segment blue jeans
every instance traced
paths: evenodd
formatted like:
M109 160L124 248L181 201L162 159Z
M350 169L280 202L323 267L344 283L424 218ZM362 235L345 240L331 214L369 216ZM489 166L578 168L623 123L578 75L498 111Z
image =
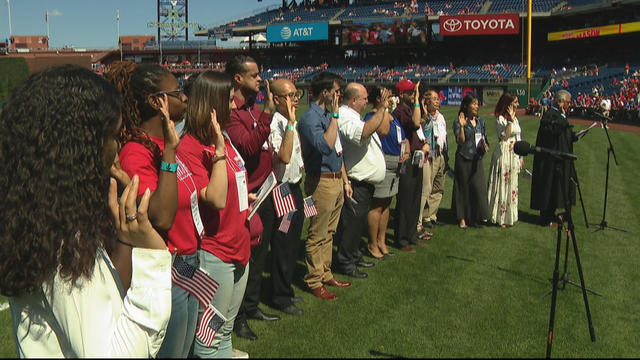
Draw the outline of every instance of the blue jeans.
M208 347L196 337L194 345L194 356L202 358L231 358L232 354L232 333L234 321L240 307L245 291L247 281L249 265L243 266L239 266L232 263L225 263L214 255L204 250L198 250L199 259L201 268L208 272L219 285L211 304L228 320L216 334L211 347ZM198 315L198 320L203 315L204 309L199 306Z
M172 300L171 315L164 339L160 349L156 358L186 358L193 342L198 318L198 302L196 298L183 289L173 284L172 287ZM197 253L189 255L180 255L186 263L193 266L197 266Z

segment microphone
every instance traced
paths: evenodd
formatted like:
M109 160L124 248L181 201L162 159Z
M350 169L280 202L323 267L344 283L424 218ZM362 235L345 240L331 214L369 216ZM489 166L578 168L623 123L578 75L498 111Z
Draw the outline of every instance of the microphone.
M559 151L531 145L525 141L519 141L514 144L514 152L519 155L525 156L531 153L542 153L550 155L559 158L564 159L577 160L577 156L571 153L563 152Z
M604 122L612 121L612 118L609 117L595 110L593 111L593 115L594 115L599 118Z

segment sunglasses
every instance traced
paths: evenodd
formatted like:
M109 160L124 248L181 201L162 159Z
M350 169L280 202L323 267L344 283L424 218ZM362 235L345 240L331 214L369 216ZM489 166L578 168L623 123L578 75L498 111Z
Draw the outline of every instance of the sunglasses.
M172 96L178 98L180 98L184 93L184 89L182 88L180 88L176 90L162 91L160 91L153 94L155 96L161 96L167 94L165 95Z

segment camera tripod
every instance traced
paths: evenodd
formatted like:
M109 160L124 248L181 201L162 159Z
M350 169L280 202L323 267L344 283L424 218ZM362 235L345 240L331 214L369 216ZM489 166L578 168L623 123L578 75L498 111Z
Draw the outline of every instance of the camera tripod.
M544 295L543 298L550 294L552 295L550 312L549 329L547 340L547 346L546 357L550 358L551 354L557 295L559 287L559 283L562 282L562 286L560 289L564 290L567 283L581 288L583 296L587 318L591 341L595 342L596 339L587 297L587 291L599 296L601 295L593 291L586 288L579 255L575 234L575 230L571 215L571 208L569 204L565 213L558 215L557 240L555 261L552 282L552 290ZM568 280L567 263L569 243L569 236L572 240L572 243L580 280L580 285L574 283ZM562 234L565 220L567 225L567 234L564 269L564 273L561 280L559 274L559 266L562 238Z

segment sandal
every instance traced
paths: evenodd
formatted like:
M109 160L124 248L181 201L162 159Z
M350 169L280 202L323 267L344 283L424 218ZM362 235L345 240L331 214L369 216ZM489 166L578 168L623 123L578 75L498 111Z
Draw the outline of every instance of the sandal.
M418 238L424 240L429 240L433 235L434 234L429 232L425 229L423 228L419 230L418 229L417 236Z

